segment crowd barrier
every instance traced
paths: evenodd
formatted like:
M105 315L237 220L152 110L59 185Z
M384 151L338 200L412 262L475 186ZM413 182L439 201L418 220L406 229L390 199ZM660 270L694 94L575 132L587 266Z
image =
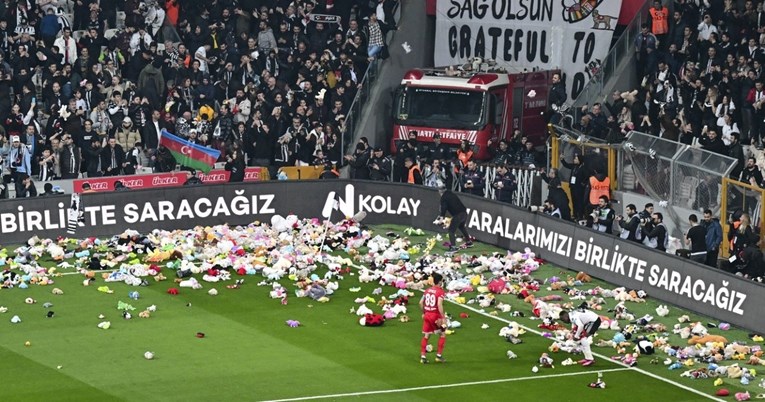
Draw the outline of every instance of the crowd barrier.
M302 217L320 217L323 211L332 211L333 221L363 211L368 213L365 224L397 224L435 230L432 222L439 211L439 197L436 191L425 187L380 182L340 180L327 181L277 181L131 191L129 197L122 193L111 192L83 194L84 219L75 236L110 236L130 228L144 233L156 229L179 229L197 225L213 225L223 223L242 225L258 220L268 223L273 215L295 214ZM759 319L759 308L765 304L765 288L760 284L668 254L654 251L639 244L594 232L589 229L512 206L473 196L459 194L469 209L468 228L481 241L512 250L530 249L553 264L584 272L613 284L631 289L642 289L651 297L754 331L765 332L765 320ZM52 238L66 236L68 195L0 202L0 230L4 244L20 244L33 235Z

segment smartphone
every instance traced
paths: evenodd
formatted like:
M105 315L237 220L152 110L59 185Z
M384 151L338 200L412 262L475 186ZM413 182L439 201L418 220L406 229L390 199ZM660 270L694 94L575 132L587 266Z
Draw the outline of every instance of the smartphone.
M36 97L32 97L32 103L36 103Z

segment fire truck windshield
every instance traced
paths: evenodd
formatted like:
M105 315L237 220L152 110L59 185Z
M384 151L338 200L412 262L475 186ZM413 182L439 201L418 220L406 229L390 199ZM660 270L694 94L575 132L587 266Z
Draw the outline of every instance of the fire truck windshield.
M446 88L410 87L402 87L397 96L395 103L395 115L397 124L416 125L440 128L477 129L483 128L486 123L486 109L487 97L485 92Z

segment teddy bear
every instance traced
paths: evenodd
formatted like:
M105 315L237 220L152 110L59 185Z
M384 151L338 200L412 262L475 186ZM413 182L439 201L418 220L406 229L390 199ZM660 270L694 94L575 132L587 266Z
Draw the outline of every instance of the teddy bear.
M742 377L743 373L743 370L737 365L739 364L732 364L734 365L728 366L726 374L728 378L735 379Z
M588 283L592 281L592 280L591 276L584 272L582 272L580 271L576 276L576 280L579 281L583 283Z
M720 342L724 344L728 344L728 340L724 337L719 335L714 335L709 334L702 336L693 336L688 340L688 344L691 345L701 344L702 346L708 342Z
M749 359L747 363L747 364L752 365L765 365L765 359L761 359L761 358L755 355L751 355Z

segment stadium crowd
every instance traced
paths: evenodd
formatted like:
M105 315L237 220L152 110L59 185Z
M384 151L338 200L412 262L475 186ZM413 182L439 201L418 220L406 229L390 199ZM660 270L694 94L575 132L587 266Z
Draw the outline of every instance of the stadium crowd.
M606 95L607 101L582 107L573 128L590 137L613 143L622 141L628 132L635 130L737 159L729 177L756 187L765 187L763 176L757 164L757 150L762 150L765 137L765 78L762 71L765 60L765 13L762 1L702 0L677 0L672 3L654 0L649 9L650 17L634 40L638 87ZM683 234L686 256L716 267L720 243L729 241L732 259L723 267L750 278L763 277L765 270L757 228L750 216L756 202L751 196L746 203L742 193L737 199L743 207L724 219L729 226L728 239L723 239L720 223L709 209L718 197L718 188L703 180L697 188L694 209L703 212L703 220L694 214L687 217L689 230ZM606 193L594 195L585 165L578 161L589 156L575 155L575 167L563 161L578 183L571 183L575 216L580 219L590 205L594 207L590 220L594 228L640 242L661 250L669 248L669 236L661 213L654 213L650 203L640 213L635 205L625 205L623 214L611 207Z
M194 143L219 149L227 170L243 170L245 165L274 167L337 164L342 162L341 136L345 129L345 119L369 63L387 56L385 33L397 29L393 15L398 0L213 0L209 1L151 0L103 1L91 0L24 0L0 2L0 145L5 184L15 186L17 195L25 195L25 181L132 174L148 166L158 173L176 169L175 159L159 142L163 128Z

